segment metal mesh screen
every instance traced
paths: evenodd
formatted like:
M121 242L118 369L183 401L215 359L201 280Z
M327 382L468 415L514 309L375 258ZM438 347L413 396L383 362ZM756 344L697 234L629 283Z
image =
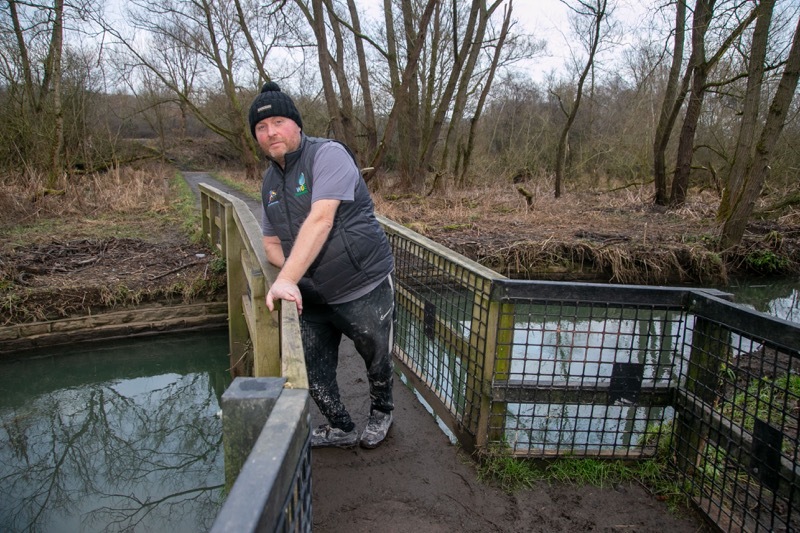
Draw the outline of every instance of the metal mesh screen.
M519 457L577 457L644 458L665 451L677 467L686 494L724 531L800 531L800 481L797 477L800 430L800 326L757 313L715 297L710 290L508 280L390 222L387 230L396 258L398 324L395 351L409 380L439 414L445 413L462 446L480 449L497 444Z
M274 528L274 532L311 532L313 528L312 505L312 487L310 434L306 442L295 472L293 481L283 507L283 513Z
M688 355L676 401L678 412L675 429L675 459L682 475L684 487L699 507L724 531L795 531L800 529L800 484L797 479L798 435L800 416L800 361L796 326L784 325L743 309L722 306L713 302L691 321L685 339L684 353ZM777 342L782 336L792 347Z
M494 372L493 403L489 432L492 442L508 447L515 455L543 457L570 456L636 457L653 454L664 422L672 416L670 389L677 374L674 359L684 316L679 310L642 305L622 306L606 303L577 304L569 301L541 301L517 299L504 307Z
M397 319L395 335L395 356L410 369L415 379L415 386L422 388L438 402L432 407L443 409L450 415L451 424L474 436L478 432L481 395L487 342L489 294L490 282L465 266L441 254L432 243L407 239L391 230L388 235L394 251Z

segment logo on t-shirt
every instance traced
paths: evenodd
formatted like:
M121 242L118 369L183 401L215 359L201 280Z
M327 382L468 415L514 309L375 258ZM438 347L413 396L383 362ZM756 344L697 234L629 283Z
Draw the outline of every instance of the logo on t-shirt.
M296 187L296 191L295 196L297 197L308 193L309 191L306 186L306 182L305 178L304 173L301 172L298 181L298 186Z

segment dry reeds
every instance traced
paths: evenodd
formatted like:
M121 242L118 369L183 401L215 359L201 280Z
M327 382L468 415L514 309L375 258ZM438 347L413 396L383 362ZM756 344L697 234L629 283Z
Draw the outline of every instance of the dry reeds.
M171 171L166 167L156 164L137 168L130 167L116 168L101 174L61 176L53 188L46 187L46 176L41 173L28 173L4 176L0 185L0 227L24 225L33 223L40 219L79 216L90 216L101 212L122 213L134 211L157 211L165 208L169 201L168 181Z
M528 182L525 189L531 193L531 202L516 191L515 185L484 187L455 191L448 198L407 195L375 195L375 201L378 212L509 277L532 279L581 279L631 284L665 284L686 283L721 284L727 281L726 268L708 236L716 234L718 227L714 218L716 207L714 198L700 194L679 211L667 211L652 204L651 191L645 187L622 188L611 192L566 193L561 199L554 199L544 183Z

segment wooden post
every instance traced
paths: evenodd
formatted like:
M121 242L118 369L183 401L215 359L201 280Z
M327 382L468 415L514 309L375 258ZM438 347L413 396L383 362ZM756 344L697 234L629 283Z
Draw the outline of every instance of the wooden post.
M243 292L241 298L244 315L250 335L253 351L253 373L255 377L281 375L281 364L279 316L278 312L270 313L266 305L266 284L264 276L261 270L250 256L247 250L242 250L240 262L247 284L247 291Z
M224 256L226 261L227 273L230 366L233 377L249 375L248 361L251 357L252 349L242 296L247 294L247 280L244 274L241 258L244 246L233 216L233 210L231 206L226 206L224 218L224 230L227 235L225 242Z
M513 304L505 304L491 298L491 291L487 290L484 296L483 306L487 311L484 325L477 325L473 313L473 327L484 328L485 343L481 381L481 401L476 443L476 448L485 450L490 442L501 442L505 433L506 402L493 402L492 384L494 379L507 380L510 367L514 325ZM479 312L477 301L472 313ZM487 285L491 288L491 280L484 280Z

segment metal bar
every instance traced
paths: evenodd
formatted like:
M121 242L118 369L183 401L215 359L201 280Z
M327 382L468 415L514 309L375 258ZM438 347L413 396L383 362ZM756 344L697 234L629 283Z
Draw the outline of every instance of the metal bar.
M508 403L555 404L575 404L614 405L610 383L590 383L584 382L577 386L564 383L546 382L527 383L523 381L512 380L510 381L495 381L492 388L492 396L495 401ZM672 405L674 400L674 389L666 384L654 384L650 385L645 382L639 392L636 403L620 401L615 404L620 405L640 407L664 407Z

